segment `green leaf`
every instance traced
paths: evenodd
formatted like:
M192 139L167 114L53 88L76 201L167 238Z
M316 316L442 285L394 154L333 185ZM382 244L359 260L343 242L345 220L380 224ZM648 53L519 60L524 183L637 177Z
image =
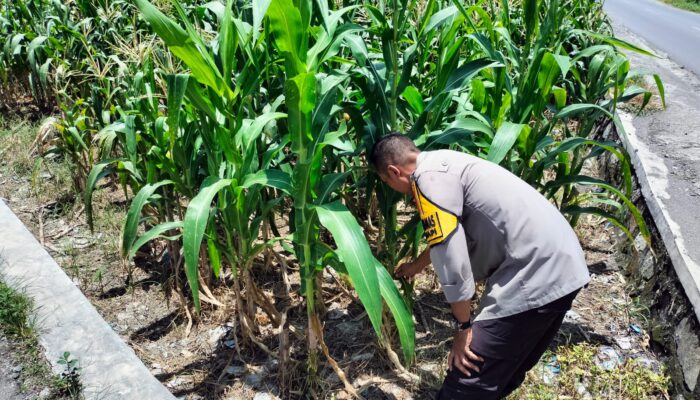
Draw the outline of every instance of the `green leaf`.
M608 117L612 118L612 114L603 108L597 105L593 104L573 104L564 108L554 115L554 119L558 119L569 118L590 110L597 110L602 112Z
M394 318L398 332L405 363L409 365L414 361L415 353L415 329L412 314L399 292L391 276L385 268L378 262L375 262L375 268L379 283L381 295L388 307Z
M150 24L154 31L165 43L173 54L182 60L191 70L191 75L198 81L212 88L220 95L229 94L228 89L213 59L204 49L195 45L202 40L192 35L146 0L135 0L136 4L140 10L145 20ZM177 8L180 4L174 3Z
M333 236L337 247L336 253L345 266L361 301L378 336L382 337L381 329L382 311L381 294L375 265L379 263L373 255L361 228L355 218L343 204L339 202L315 206L321 224L329 230Z
M92 202L93 192L98 181L102 178L110 174L112 170L106 168L110 165L120 160L107 160L95 164L91 170L86 181L83 197L88 225L92 231L94 230Z
M652 57L659 58L659 56L650 51L644 49L640 47L618 38L605 35L585 30L573 30L578 33L583 33L600 40L611 45Z
M223 19L220 23L219 42L219 52L221 56L221 64L222 62L224 84L229 85L231 84L231 75L235 66L236 59L235 61L236 50L238 46L238 37L233 19L232 6L233 8L233 0L227 0Z
M172 230L180 229L184 226L182 221L174 221L172 222L166 222L158 225L152 228L136 239L133 243L127 254L127 259L131 260L142 246L156 238L165 238L169 240L175 240L180 237L180 234L172 236L163 236L163 233Z
M448 79L444 90L445 92L461 88L466 81L470 79L482 70L487 68L504 66L501 63L484 58L465 63L453 72Z
M229 179L221 179L217 177L210 176L204 182L198 194L192 199L187 208L184 220L183 237L183 249L186 267L185 270L192 294L196 312L199 313L200 309L198 277L197 271L198 271L200 248L205 231L208 223L211 203L214 197L223 189L231 185L232 181Z
M542 96L545 97L549 95L553 85L560 74L561 70L553 54L546 52L541 61L537 79L539 89Z
M243 141L244 150L249 148L253 146L253 142L259 137L262 132L264 128L270 121L281 118L286 117L286 114L277 112L269 112L259 116L254 120L252 124L245 128L241 133Z
M418 90L413 86L407 86L403 92L402 95L416 114L419 114L423 112L425 107L422 97Z
M512 147L525 126L524 124L516 124L505 121L499 128L497 131L489 149L487 158L488 160L498 164L503 160L508 152Z
M287 76L292 77L305 71L303 64L306 55L302 53L304 35L301 15L299 9L295 6L291 0L272 0L267 12L270 22L270 28L273 34L275 43L279 51L287 60Z
M240 187L248 188L254 185L259 184L279 189L288 194L290 194L292 190L291 179L290 175L280 170L269 169L256 172L256 173L247 175L243 180Z
M144 206L159 187L173 183L171 180L165 180L154 184L148 184L141 188L134 198L133 198L123 227L122 238L122 246L121 253L124 258L129 254L136 239L137 232L142 210Z
M539 20L537 13L539 4L538 5L538 0L523 0L522 6L523 10L523 14L525 24L527 41L529 41L532 36L537 28L537 24Z
M657 74L653 74L653 77L655 81L664 109L666 109L665 92L665 88L660 76Z
M626 234L631 241L634 241L634 237L629 230L621 220L609 212L602 209L598 207L582 207L577 205L573 205L564 208L560 211L565 214L578 215L588 214L600 216L606 219Z
M260 34L260 29L262 25L262 21L266 13L271 2L271 0L252 0L253 16L253 24L252 26L253 38L256 42Z
M605 181L585 175L569 175L557 180L548 182L544 188L545 191L549 191L567 185L590 185L599 187L607 190L619 198L627 207L632 214L640 230L640 232L647 242L650 243L650 233L646 224L639 210L629 198L617 188Z
M324 204L330 197L335 190L342 185L347 178L352 172L351 170L340 173L325 174L321 179L319 186L318 196L316 200L316 204Z

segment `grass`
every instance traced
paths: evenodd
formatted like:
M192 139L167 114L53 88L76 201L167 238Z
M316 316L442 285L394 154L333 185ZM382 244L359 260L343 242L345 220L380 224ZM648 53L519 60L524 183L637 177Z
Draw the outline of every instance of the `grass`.
M523 385L513 394L509 396L508 400L533 399L581 398L600 399L647 399L668 398L669 379L661 365L658 371L633 359L627 359L623 364L608 370L602 368L595 362L598 347L589 343L578 343L559 346L554 352L548 351L542 358L539 364L529 372ZM558 370L558 373L551 372Z
M36 391L48 386L50 394L47 400L61 400L65 399L76 400L82 399L81 386L79 379L79 369L73 364L65 366L65 371L59 375L53 375L50 367L43 355L43 350L38 341L37 332L34 317L34 305L32 300L25 294L11 287L0 278L0 333L6 337L12 346L11 356L14 362L22 366L18 382L21 392ZM5 261L0 257L0 265Z
M700 2L692 0L663 0L664 3L671 5L675 7L689 11L700 13Z

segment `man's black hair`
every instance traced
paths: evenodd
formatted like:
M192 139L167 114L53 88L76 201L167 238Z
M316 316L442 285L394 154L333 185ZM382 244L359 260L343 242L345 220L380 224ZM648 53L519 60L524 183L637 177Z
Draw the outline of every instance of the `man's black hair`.
M400 133L396 132L392 132L378 139L373 146L369 156L369 161L376 171L383 172L388 165L403 165L407 160L409 154L420 152L411 139Z

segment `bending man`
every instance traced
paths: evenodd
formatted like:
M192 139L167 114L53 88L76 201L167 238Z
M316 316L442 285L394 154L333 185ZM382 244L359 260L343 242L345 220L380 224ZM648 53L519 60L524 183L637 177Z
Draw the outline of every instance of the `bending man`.
M498 165L463 153L447 150L420 152L411 140L401 134L391 134L380 139L373 147L369 160L383 181L396 191L413 196L420 214L429 248L411 263L402 264L396 271L397 276L411 278L432 263L456 321L456 331L448 360L449 370L437 399L503 399L523 382L526 372L536 364L555 336L577 293L590 279L583 252L575 234L566 220L550 202L532 187ZM475 281L486 281L485 290L479 301L479 308L472 319L471 300L475 293Z

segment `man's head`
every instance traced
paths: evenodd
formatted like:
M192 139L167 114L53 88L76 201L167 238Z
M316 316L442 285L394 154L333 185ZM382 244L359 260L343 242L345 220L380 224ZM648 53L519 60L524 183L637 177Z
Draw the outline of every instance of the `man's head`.
M389 185L393 189L401 193L407 194L411 194L411 186L410 177L416 168L416 160L420 151L415 145L412 140L404 135L397 133L392 133L379 139L374 145L369 156L369 162L374 167L382 181Z

